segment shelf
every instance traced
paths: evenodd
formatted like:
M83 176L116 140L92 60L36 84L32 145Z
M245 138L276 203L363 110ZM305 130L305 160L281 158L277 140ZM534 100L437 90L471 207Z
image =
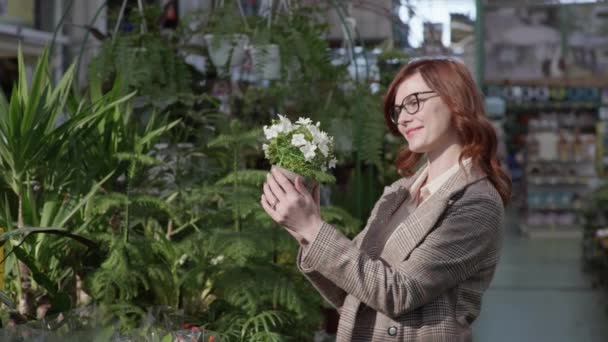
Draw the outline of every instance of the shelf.
M550 164L567 165L571 165L585 163L594 163L595 161L591 159L577 160L544 160L540 159L536 160L529 160L525 161L529 164Z
M579 225L560 226L558 225L547 225L531 226L524 224L520 225L520 229L524 235L530 238L582 238L583 234L583 231Z
M569 207L549 206L526 206L523 208L529 211L577 211L581 209L579 208L573 207Z
M569 131L575 131L577 128L581 134L591 134L596 133L596 127L594 126L581 126L577 127L573 126L559 126L561 127L553 128L537 128L531 129L529 128L527 132L528 134L543 133L555 133L555 132L560 130Z
M608 86L608 81L604 78L599 79L596 77L589 77L552 78L546 78L546 77L535 79L510 79L506 78L498 79L488 79L484 80L484 85L513 86L537 86L560 87L595 87L602 88Z
M526 110L535 109L533 110L556 109L596 109L602 106L598 102L573 102L569 101L565 102L543 102L523 101L521 102L507 101L506 105L507 111Z
M585 176L560 177L546 176L545 177L541 176L532 177L528 176L526 182L527 184L539 186L567 185L575 186L586 185L593 179L593 177Z

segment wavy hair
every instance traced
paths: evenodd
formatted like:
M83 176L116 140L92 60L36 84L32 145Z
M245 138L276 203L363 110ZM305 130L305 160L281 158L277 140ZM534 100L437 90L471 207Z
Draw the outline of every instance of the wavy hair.
M497 155L497 138L495 129L487 118L484 107L483 97L466 66L461 62L453 59L445 58L424 58L413 60L400 69L390 85L384 99L384 113L385 121L392 133L399 135L398 127L390 118L390 109L394 105L397 90L401 83L414 74L419 73L431 89L437 93L448 107L452 115L452 126L456 129L458 138L463 147L459 162L467 158L471 158L472 163L485 173L500 195L505 206L510 203L512 182L509 177L502 168ZM395 163L401 175L412 175L414 168L422 158L424 154L412 152L405 146L398 155Z

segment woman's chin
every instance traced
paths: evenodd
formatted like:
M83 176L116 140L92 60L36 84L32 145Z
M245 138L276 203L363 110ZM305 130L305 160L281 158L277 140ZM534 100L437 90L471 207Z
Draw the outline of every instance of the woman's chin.
M408 148L410 152L422 154L428 152L425 146L421 146L416 144L408 144Z

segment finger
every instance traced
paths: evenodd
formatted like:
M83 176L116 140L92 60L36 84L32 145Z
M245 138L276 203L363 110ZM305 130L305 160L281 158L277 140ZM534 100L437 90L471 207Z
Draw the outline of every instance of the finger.
M265 195L271 205L275 205L279 200L277 196L273 193L271 188L270 187L267 183L264 183L264 188L263 186L264 191L264 195Z
M313 197L317 205L320 205L320 184L317 183L313 191Z
M296 190L300 192L303 196L307 197L311 196L311 195L305 185L302 177L297 177L296 179L295 186Z
M276 222L279 223L279 221L276 215L276 212L268 202L266 197L263 195L262 194L261 204L266 213Z
M272 169L271 172L274 178L286 193L295 192L296 190L294 186L290 180L281 172L275 169Z
M273 212L276 210L274 209L273 208L273 203L269 201L267 196L264 194L262 194L261 199L261 204L266 204L271 210Z
M286 194L285 190L281 187L272 174L268 174L266 183L268 184L272 192L278 199L279 200L283 200Z

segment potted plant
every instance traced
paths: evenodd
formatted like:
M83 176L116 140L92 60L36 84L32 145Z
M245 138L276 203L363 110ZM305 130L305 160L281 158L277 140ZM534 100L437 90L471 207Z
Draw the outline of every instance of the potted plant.
M211 61L220 73L225 73L227 67L231 68L239 66L242 64L245 58L245 49L249 42L249 36L247 35L248 25L245 18L236 14L233 8L227 7L223 7L215 10L211 13L206 31L207 31L203 36L204 41L208 49L209 55Z
M294 124L285 116L279 115L279 120L274 120L272 126L264 126L264 131L267 141L263 146L265 157L272 163L272 168L279 169L289 179L295 182L296 177L302 176L307 189L312 192L317 183L331 183L335 182L334 176L328 173L329 169L335 168L337 162L333 149L333 137L328 136L326 132L319 130L320 123L314 124L307 118L300 118Z
M268 80L278 80L281 76L281 58L279 45L271 42L272 32L270 25L261 25L256 28L253 37L253 43L250 48L250 50L254 72L258 78Z

